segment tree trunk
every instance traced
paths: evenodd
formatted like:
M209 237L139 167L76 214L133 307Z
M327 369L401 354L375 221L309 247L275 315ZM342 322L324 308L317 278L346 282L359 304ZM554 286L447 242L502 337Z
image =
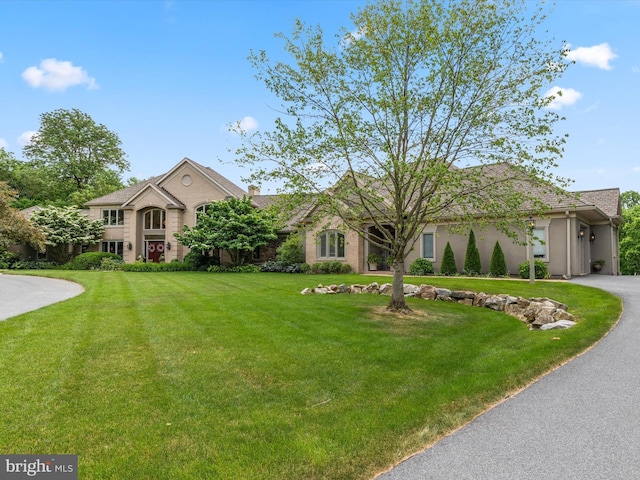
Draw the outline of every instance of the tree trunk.
M407 307L404 295L404 285L403 281L404 273L404 259L394 259L393 266L393 285L391 301L387 308L387 311L402 313L412 313L411 309Z

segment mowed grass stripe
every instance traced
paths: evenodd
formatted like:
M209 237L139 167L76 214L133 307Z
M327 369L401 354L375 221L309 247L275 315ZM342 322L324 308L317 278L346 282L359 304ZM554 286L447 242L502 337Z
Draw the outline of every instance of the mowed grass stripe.
M356 276L325 277L269 274L74 272L47 272L83 283L85 295L0 324L0 388L7 393L0 414L0 443L1 451L79 453L82 478L323 478L370 478L373 474L466 421L500 398L585 348L610 328L620 312L620 301L605 293L569 284L541 282L533 286L521 282L429 278L430 283L456 288L548 297L565 302L585 316L575 328L560 332L529 332L521 322L500 313L453 304L408 299L417 314L410 317L392 317L383 313L387 297L367 295L301 296L300 289L320 283L367 283L372 280ZM406 279L420 284L425 279Z

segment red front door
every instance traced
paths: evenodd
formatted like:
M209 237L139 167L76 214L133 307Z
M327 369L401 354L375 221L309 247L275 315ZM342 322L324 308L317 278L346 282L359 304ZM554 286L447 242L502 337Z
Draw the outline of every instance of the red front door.
M160 257L164 255L164 241L147 241L147 261L156 263L160 262Z

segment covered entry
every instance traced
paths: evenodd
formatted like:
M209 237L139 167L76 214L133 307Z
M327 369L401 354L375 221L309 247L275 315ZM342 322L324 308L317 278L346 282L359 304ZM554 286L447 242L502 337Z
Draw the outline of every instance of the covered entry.
M384 238L387 237L394 237L395 233L395 229L391 226L383 226L385 232L382 232L376 225L368 228L368 236L369 240L368 244L367 259L372 255L376 256L379 260L375 268L367 262L367 270L378 270L387 271L391 270L391 262L388 250L375 244L390 245L390 242Z

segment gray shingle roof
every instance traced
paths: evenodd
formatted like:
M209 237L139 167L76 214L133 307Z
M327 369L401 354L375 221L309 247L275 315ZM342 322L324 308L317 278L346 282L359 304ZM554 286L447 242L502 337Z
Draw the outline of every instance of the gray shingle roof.
M619 188L611 188L609 189L593 190L577 192L582 203L589 206L594 206L598 208L609 217L617 217L621 216L621 209L620 192Z

